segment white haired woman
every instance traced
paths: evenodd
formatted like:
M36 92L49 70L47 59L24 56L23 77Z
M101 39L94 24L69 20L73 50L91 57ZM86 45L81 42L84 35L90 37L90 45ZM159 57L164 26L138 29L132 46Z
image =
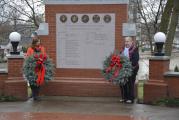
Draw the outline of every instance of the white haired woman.
M121 86L120 85L122 98L120 101L121 102L130 103L134 103L135 96L134 92L135 92L134 88L135 86L136 76L139 69L139 62L138 64L139 58L139 54L138 49L135 44L134 39L133 41L132 37L125 37L125 44L121 52L121 53L129 58L132 64L133 69L132 74L132 76L128 78L129 80L125 85Z

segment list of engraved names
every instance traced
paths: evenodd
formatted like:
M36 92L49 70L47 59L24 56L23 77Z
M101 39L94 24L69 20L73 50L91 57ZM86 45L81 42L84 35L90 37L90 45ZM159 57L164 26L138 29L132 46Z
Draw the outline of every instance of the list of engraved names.
M102 68L102 65L105 58L107 56L114 50L115 44L115 14L109 13L104 13L88 14L90 13L82 14L78 14L72 13L74 14L66 13L61 13L56 15L56 46L57 64L57 68L72 68L93 69L97 69Z

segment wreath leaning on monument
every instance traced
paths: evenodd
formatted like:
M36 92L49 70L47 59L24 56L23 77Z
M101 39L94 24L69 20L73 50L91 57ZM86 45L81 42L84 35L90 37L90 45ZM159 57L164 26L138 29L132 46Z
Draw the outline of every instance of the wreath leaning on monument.
M26 78L29 82L30 85L39 86L43 85L44 83L48 83L48 81L52 79L53 75L54 65L53 65L51 60L48 56L38 53L36 53L26 58L23 66L23 72Z
M132 66L130 61L129 58L121 54L119 54L116 52L112 53L110 56L109 55L106 59L103 64L103 66L102 73L106 80L107 80L115 84L124 85L128 82L128 76L129 78L132 74Z

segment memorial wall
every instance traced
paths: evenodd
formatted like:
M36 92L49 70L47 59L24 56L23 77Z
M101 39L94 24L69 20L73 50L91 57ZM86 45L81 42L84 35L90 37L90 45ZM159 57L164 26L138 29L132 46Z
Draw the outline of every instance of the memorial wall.
M44 0L44 3L47 4L128 4L129 0Z
M124 39L123 34L126 30L123 31L123 23L126 23L128 18L128 0L44 0L45 6L45 22L48 23L48 27L43 28L49 28L47 34L42 36L41 35L42 43L46 48L48 54L52 59L55 66L55 76L53 80L46 86L43 89L45 95L54 95L77 96L119 96L120 92L119 87L111 84L104 79L101 73L101 69L103 64L103 60L115 49L119 50L123 47Z

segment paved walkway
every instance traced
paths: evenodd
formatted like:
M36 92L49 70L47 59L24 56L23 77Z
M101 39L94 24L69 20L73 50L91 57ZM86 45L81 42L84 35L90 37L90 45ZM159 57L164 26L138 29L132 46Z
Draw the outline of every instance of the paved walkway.
M124 104L119 102L119 98L115 97L45 97L41 99L43 100L35 103L31 98L27 101L23 102L0 102L0 120L178 120L179 118L179 108L175 108L163 107L147 105L139 104Z
M66 113L25 113L16 112L12 113L0 113L0 120L148 120L146 119L141 117L127 116L111 115L91 115L87 114L89 115L82 114Z

